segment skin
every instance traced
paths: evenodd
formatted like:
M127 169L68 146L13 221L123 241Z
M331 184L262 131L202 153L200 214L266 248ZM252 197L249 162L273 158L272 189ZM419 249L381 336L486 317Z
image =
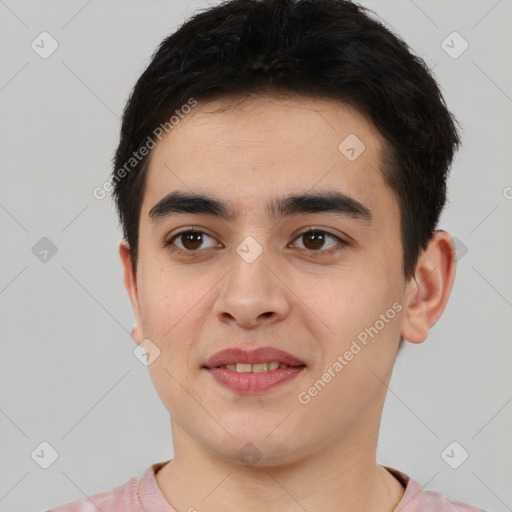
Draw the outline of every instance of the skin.
M128 244L123 240L119 248L124 271L124 282L136 317L132 335L138 345L147 337L161 352L149 368L152 381L171 418L175 458L155 475L163 495L179 511L258 510L303 511L394 511L404 492L402 485L376 461L377 438L385 396L401 336L410 343L422 343L442 313L451 291L455 273L454 244L448 232L436 231L426 250L420 254L413 280L403 278L398 199L383 180L380 156L382 138L373 125L357 111L339 102L303 97L254 96L241 103L229 98L200 103L154 148L149 167L139 229L139 259L134 273ZM308 365L296 378L260 395L243 395L220 386L201 366L214 353L228 347L252 348L270 346L290 352ZM373 214L371 223L323 212L273 220L267 215L266 202L289 193L338 190L362 202ZM148 213L170 191L201 192L224 200L240 213L235 222L204 215L183 214L152 222ZM365 329L377 321L396 302L402 309L306 406L297 400L299 393L309 389ZM178 247L197 251L190 257L178 255L162 244L181 228L202 229L205 233L202 246L178 237ZM355 161L349 161L337 147L350 134L356 134L367 148ZM235 249L249 235L264 249L256 260L248 264ZM345 248L328 236L318 249L303 233L312 227L352 241ZM261 457L254 466L245 465L236 454L249 442L256 446Z

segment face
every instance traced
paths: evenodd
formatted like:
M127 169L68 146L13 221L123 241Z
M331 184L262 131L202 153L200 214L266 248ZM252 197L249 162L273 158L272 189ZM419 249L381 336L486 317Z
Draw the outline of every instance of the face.
M148 350L159 354L149 366L152 381L173 422L173 435L236 462L247 450L256 450L256 457L269 464L291 462L344 442L356 443L376 432L386 388L406 320L404 314L410 289L403 275L398 202L382 177L381 156L382 139L374 127L358 112L338 102L309 98L258 97L240 103L226 98L198 104L155 148L150 161L140 218L139 259L135 278L126 244L121 247L126 283L136 318L134 341L152 340ZM288 368L247 367L247 363L278 362L283 367L284 355L266 351L257 360L254 350L264 347L284 351L292 360ZM205 196L218 203L171 200L168 194L177 193ZM241 349L228 360L208 361L221 350ZM245 362L238 370L253 369L251 374L211 367Z

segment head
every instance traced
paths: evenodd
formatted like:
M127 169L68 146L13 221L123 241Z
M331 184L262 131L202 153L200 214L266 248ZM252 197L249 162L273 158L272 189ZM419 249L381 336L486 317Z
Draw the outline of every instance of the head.
M373 425L384 401L386 383L402 340L422 343L444 309L454 278L453 242L446 232L435 230L446 199L446 179L459 139L455 123L429 70L400 39L362 7L344 0L231 0L196 15L163 41L135 86L125 109L112 179L124 240L120 247L127 289L137 321L132 334L137 344L148 338L161 354L149 367L155 386L178 428L192 439L224 456L235 458L240 447L252 440L269 464L294 460L320 449L325 443ZM265 393L246 395L227 390L213 379L204 362L224 348L269 346L291 353L305 365L295 378ZM268 434L292 406L298 411L269 438ZM306 416L308 428L302 436L291 437Z

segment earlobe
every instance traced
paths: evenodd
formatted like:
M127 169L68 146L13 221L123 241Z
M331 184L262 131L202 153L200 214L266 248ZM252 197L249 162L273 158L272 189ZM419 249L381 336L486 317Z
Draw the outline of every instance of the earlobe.
M125 239L119 244L119 252L123 267L123 277L124 285L129 297L135 317L135 323L131 330L131 338L139 345L143 342L144 338L142 326L142 317L141 319L137 282L135 272L133 267L129 244Z
M137 323L135 323L131 330L131 336L134 341L140 346L144 338L143 334Z
M438 230L433 235L427 247L419 256L414 277L410 282L404 301L406 305L403 325L401 334L404 339L412 343L421 343L425 341L432 326L437 322L445 308L452 289L455 276L456 260L455 245L450 235L446 231Z

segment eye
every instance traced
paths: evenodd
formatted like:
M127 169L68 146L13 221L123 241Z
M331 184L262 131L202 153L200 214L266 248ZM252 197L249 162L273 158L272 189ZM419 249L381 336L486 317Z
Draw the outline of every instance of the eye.
M175 245L171 249L183 254L187 254L198 252L197 249L203 244L205 237L214 240L214 239L205 233L201 231L197 230L188 230L177 233L173 236L167 241L165 242L165 246L169 246L174 245L175 240L181 241L182 246ZM214 244L209 247L213 247L216 245Z
M305 240L306 244L305 249L311 252L326 252L331 253L331 250L327 250L319 251L325 244L326 240L329 239L333 240L343 247L349 244L343 240L339 237L333 234L326 231L314 229L309 230L304 232L299 235L295 240ZM336 247L337 243L333 243L329 248Z
M171 250L180 254L189 256L199 252L201 245L209 238L212 242L208 248L215 247L215 240L203 231L188 229L175 234L168 240L164 242L164 246L170 248ZM325 250L325 246L326 240L330 239L335 242L326 249L331 249L337 245L342 247L350 245L339 237L329 232L318 229L310 229L297 236L296 240L305 240L306 245L301 248L313 253L331 253L335 251L331 250ZM175 242L181 242L181 246Z

